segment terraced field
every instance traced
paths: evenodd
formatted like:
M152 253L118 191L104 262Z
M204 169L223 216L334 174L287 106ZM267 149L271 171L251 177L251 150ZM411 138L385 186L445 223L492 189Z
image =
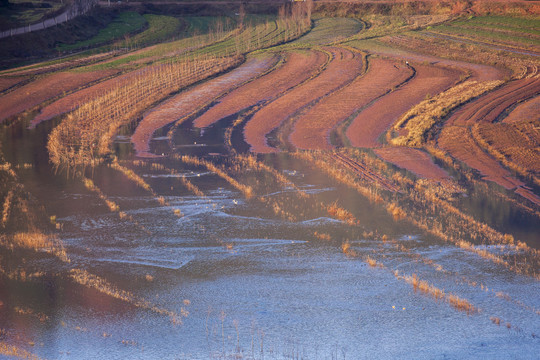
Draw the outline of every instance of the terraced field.
M540 260L538 230L540 215L540 173L538 21L534 16L479 16L477 6L439 8L440 15L405 15L405 11L424 11L418 3L314 4L309 1L286 5L272 14L245 14L243 6L231 14L209 17L195 13L200 4L185 4L195 15L132 14L148 21L149 28L129 39L112 36L112 44L132 42L127 48L100 47L90 56L79 55L0 72L0 357L31 358L339 359L381 358L536 359L538 352L540 301ZM353 18L355 6L391 10ZM350 17L323 17L315 12L334 8Z

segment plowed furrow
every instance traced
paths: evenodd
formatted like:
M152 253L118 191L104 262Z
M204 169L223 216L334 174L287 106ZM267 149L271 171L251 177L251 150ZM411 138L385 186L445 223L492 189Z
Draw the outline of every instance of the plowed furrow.
M528 98L536 94L540 91L540 79L534 78L527 78L529 79L517 80L476 100L457 111L450 117L447 123L449 125L471 125L478 121L488 122L494 122L500 114L507 108L518 101Z
M536 121L540 120L540 95L533 98L518 105L503 121L503 123L516 123L524 121Z
M290 140L295 147L303 149L329 149L333 148L328 139L332 129L341 122L345 120L356 111L370 103L374 99L386 93L409 77L409 72L396 66L396 62L384 59L375 58L370 60L368 70L366 74L357 78L347 86L333 93L319 102L299 117L296 121Z
M433 96L449 88L461 75L459 71L454 70L447 68L414 64L414 68L416 71L415 77L401 87L394 91L382 97L374 103L365 109L356 117L348 128L346 134L352 145L356 147L375 147L380 146L377 140L400 116L415 105L423 100L428 96Z
M325 62L325 58L324 54L318 51L310 51L308 52L292 52L287 55L285 62L282 66L266 75L244 85L228 94L223 98L214 106L194 121L194 125L198 127L206 127L223 118L234 114L246 108L256 104L273 98L304 81L313 75Z
M278 60L276 56L268 55L251 59L238 68L215 79L208 81L193 88L183 92L145 113L142 120L136 129L131 139L138 156L153 156L149 152L149 143L154 132L162 127L179 120L184 119L192 114L202 107L208 105L216 98L236 87L266 71L274 65Z
M472 168L477 170L488 180L493 181L502 186L508 189L513 189L524 184L520 181L512 177L510 173L506 170L494 159L483 151L473 139L468 128L460 126L446 126L442 130L437 144L443 149L449 153L455 158L463 162Z
M330 64L316 77L290 91L284 96L278 98L256 112L244 128L244 135L247 143L251 145L251 151L263 153L273 152L275 149L267 145L266 137L270 132L278 127L288 118L312 102L338 89L353 80L358 74L361 69L361 58L348 50L343 48L326 48L332 57Z
M45 101L67 92L74 90L87 84L111 75L114 71L102 71L98 72L76 73L66 72L56 73L23 86L1 97L0 98L0 122L12 116L29 109Z

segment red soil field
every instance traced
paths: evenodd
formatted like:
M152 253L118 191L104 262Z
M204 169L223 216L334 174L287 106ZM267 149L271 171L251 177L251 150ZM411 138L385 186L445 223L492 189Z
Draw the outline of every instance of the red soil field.
M486 180L493 181L502 186L508 189L513 189L524 184L520 181L516 179L494 159L483 151L483 150L473 139L468 128L463 126L445 126L440 134L438 145L443 149L449 153L455 158L462 161L470 167L479 171L483 174Z
M523 186L522 182L516 179L494 158L486 153L484 148L475 140L469 128L477 123L491 124L506 108L519 101L535 95L540 91L540 80L536 78L528 78L512 81L506 85L481 97L473 102L467 104L457 111L449 118L439 136L438 142L440 147L448 152L453 157L462 161L470 167L478 170L484 175L486 180L493 181L508 189L513 189L517 186ZM497 127L491 127L488 133L484 127L484 133L492 143L491 147L503 152L509 151L520 164L530 167L537 159L535 148L537 144L533 144L532 152L517 149L504 139L512 134L512 132L505 133L499 125L497 132ZM518 130L515 134L514 141L524 141ZM523 194L527 190L522 190L518 193ZM517 130L510 128L506 130ZM528 194L527 198L532 198Z
M441 168L433 163L431 157L423 151L417 149L406 147L387 147L385 148L378 148L374 150L375 152L380 158L397 166L403 168L416 174L417 176L437 181L442 181L450 179L449 174Z
M471 125L479 121L486 122L494 122L497 118L505 109L522 100L535 95L540 91L540 79L536 78L526 78L528 79L514 80L500 88L491 92L468 104L457 111L450 117L446 124L451 125L463 125L467 124Z
M346 134L352 145L356 147L376 147L380 145L377 141L378 137L382 134L404 113L418 103L425 99L426 95L435 95L447 89L457 81L462 73L456 70L434 66L430 66L413 64L416 74L411 80L401 87L378 100L360 113L353 121L347 130Z
M325 48L332 54L332 60L328 66L318 76L307 82L293 89L284 96L278 98L256 112L244 128L244 136L247 143L251 145L251 152L267 153L276 151L276 149L268 146L266 139L266 135L279 126L289 117L311 102L328 94L343 86L353 80L358 74L358 72L361 68L361 58L358 56L354 56L352 52L343 48Z
M206 127L218 121L223 118L234 114L250 106L255 105L260 102L272 99L309 78L319 71L320 67L324 65L326 59L325 54L319 51L299 52L291 52L286 55L285 63L277 69L238 88L222 98L218 103L207 111L194 121L194 126L199 127Z
M166 101L145 113L142 120L136 129L131 139L134 144L137 156L146 157L156 156L149 152L149 144L153 134L157 130L173 122L183 119L227 92L233 89L249 80L258 76L274 66L278 60L277 56L267 55L250 59L246 63L232 71L215 79L211 80L179 94Z
M470 72L471 75L470 80L482 81L501 80L507 73L502 70L491 66L464 62L462 61L446 59L440 58L433 56L410 52L406 50L389 47L376 47L378 48L369 49L369 52L386 56L397 57L407 61L420 63L425 62L431 63L433 65L438 65L452 67ZM385 41L391 42L392 44L396 37L387 37ZM399 41L394 41L398 43L401 41L411 41L407 38ZM418 46L426 45L420 42Z
M515 123L525 121L536 121L540 120L540 96L536 96L536 97L518 104L509 114L503 121L505 123Z
M368 71L363 75L357 78L347 86L335 92L322 100L299 117L289 138L291 142L295 147L303 149L333 149L328 138L332 129L356 111L378 97L384 94L407 79L409 72L394 61L378 58L373 58L368 65Z
M69 91L71 91L92 82L111 75L115 71L101 71L97 72L78 73L66 72L57 73L32 82L13 91L0 98L0 122L8 118L43 102Z
M0 92L4 91L9 88L13 86L26 79L26 77L0 77Z
M533 122L525 123L510 124L504 123L482 123L475 129L480 137L489 144L496 152L504 155L508 161L517 165L521 168L528 171L537 176L540 175L540 152L538 147L540 143L540 133L536 130Z

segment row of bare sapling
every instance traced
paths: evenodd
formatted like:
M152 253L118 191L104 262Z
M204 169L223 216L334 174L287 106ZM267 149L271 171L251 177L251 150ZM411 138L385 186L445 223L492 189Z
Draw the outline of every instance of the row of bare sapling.
M128 124L144 110L171 93L200 80L238 64L241 60L237 58L217 58L206 55L202 55L164 64L151 66L145 71L134 75L132 80L126 84L120 85L107 91L103 94L81 105L67 116L62 123L51 132L47 146L50 154L51 161L57 166L75 167L80 165L87 166L93 166L101 162L103 156L110 152L110 147L113 137L122 126Z
M108 153L114 136L122 126L129 124L146 109L165 98L170 94L194 83L238 65L242 59L236 55L296 38L309 29L310 21L305 11L295 10L301 7L293 7L289 15L283 14L276 20L277 30L272 30L268 23L234 31L232 43L228 40L222 44L216 43L214 49L209 49L209 53L196 55L188 54L179 59L162 64L150 66L147 70L137 74L126 84L119 85L84 103L68 115L60 125L51 132L47 146L50 154L51 161L58 167L63 166L70 168L81 166L94 166L100 163ZM277 32L283 36L269 36L269 32Z

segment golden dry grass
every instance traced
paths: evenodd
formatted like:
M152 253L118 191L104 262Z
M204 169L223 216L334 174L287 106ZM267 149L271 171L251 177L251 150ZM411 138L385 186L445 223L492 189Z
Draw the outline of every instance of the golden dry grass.
M19 359L32 360L40 360L41 358L25 350L13 345L8 344L2 341L0 341L0 354L3 355L11 357L15 357Z
M467 81L420 103L407 112L396 121L392 128L387 134L387 138L390 143L397 146L401 146L422 147L426 142L428 132L451 111L460 105L480 95L489 91L502 84L502 81L492 81L480 83L473 81Z
M132 80L116 87L93 99L83 104L70 114L51 132L47 146L51 160L56 166L74 167L79 165L93 166L101 162L101 157L110 152L110 145L119 128L124 125L128 124L142 112L156 102L164 98L171 93L200 80L236 65L242 60L238 58L213 58L205 55L166 64L149 67L147 71L134 75Z
M70 277L76 282L87 287L92 288L104 294L131 304L137 307L149 310L159 314L168 316L173 324L182 324L182 316L188 316L183 314L178 314L174 312L157 306L146 300L138 298L138 297L127 291L119 289L115 286L104 279L83 269L72 269L70 272Z
M467 300L459 297L459 296L449 293L445 293L445 291L434 286L426 281L419 279L415 273L411 276L405 275L400 275L396 270L394 274L397 278L406 282L413 286L415 292L419 291L423 293L432 297L438 301L443 300L459 311L463 311L469 314L475 313L479 311L478 309Z

